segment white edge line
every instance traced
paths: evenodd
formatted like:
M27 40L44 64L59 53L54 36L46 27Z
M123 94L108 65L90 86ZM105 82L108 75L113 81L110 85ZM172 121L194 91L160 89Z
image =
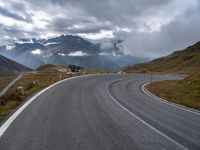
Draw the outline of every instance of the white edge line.
M168 140L172 142L176 145L180 147L185 150L189 150L188 148L182 145L171 138L157 129L146 122L136 115L134 114L118 102L110 93L108 89L108 86L114 82L123 80L125 79L118 79L120 80L116 80L108 83L106 87L106 90L108 94L114 102L122 108L132 116L134 117L141 122L156 132Z
M4 122L0 128L0 138L1 138L3 134L4 134L7 129L20 114L25 108L31 104L31 102L32 102L39 96L43 93L47 91L47 90L60 83L65 81L73 79L82 77L87 76L91 76L91 74L87 74L89 75L84 75L73 77L67 78L63 80L57 82L47 87L35 95L26 102L13 114Z
M199 110L194 110L188 107L177 104L169 101L165 99L159 97L149 92L149 91L144 87L150 83L146 83L144 84L143 84L142 88L143 92L152 98L159 101L174 107L177 108L184 110L189 112L200 116L200 113L196 112Z

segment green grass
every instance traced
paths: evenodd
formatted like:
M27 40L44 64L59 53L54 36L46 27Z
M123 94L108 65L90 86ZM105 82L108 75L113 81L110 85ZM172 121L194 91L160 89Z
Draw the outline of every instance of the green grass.
M171 80L154 82L148 85L147 88L150 92L158 96L159 97L166 99L175 103L177 103L188 107L200 110L200 73L192 75L191 75L187 77L183 80Z

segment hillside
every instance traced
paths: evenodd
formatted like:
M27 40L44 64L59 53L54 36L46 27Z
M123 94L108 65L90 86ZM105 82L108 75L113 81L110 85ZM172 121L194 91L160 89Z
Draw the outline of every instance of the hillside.
M1 55L0 56L0 76L16 75L20 73L21 72L25 71L29 71L32 69L29 69L29 68L22 65L16 62L5 57Z
M196 73L198 74L194 74L187 77L183 80L177 80L169 81L171 80L154 82L148 85L147 88L150 92L158 96L173 102L193 108L198 109L200 110L200 73Z
M41 72L46 72L51 73L62 72L64 70L65 71L66 70L66 66L62 65L50 64L46 64L42 65L36 69L36 71Z
M135 65L131 67L128 67L124 70L127 72L131 73L135 72L142 73L154 72L171 73L186 74L190 74L195 73L200 71L200 42L199 42L194 45L190 46L183 50L179 51L177 51L165 57L162 57L149 62L138 64Z
M43 65L42 65L36 69L37 73L56 73L60 74L58 73L71 74L98 74L113 73L112 71L104 70L97 69L93 68L86 68L78 66L75 66L78 72L74 71L76 72L71 71L73 72L68 72L67 69L70 68L68 64L68 66L66 65L50 64L45 64Z

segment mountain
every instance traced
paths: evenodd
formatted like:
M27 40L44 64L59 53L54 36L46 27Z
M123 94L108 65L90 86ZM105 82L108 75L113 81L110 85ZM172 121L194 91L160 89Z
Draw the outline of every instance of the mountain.
M84 39L77 36L67 35L62 35L54 38L46 39L22 39L13 44L8 45L0 47L0 54L1 54L20 63L32 68L36 68L44 64L62 64L66 65L71 64L90 68L107 69L118 69L127 65L132 65L138 62L141 62L139 58L136 58L132 56L128 56L123 53L120 46L121 40L109 41L112 47L102 47L102 43L92 43Z
M22 65L16 62L5 57L1 55L0 56L0 76L16 75L22 72L26 71L30 71L32 69L29 69L29 68Z
M197 42L197 43L191 46L190 46L183 50L177 51L167 56L156 59L149 62L139 64L133 65L135 66L125 68L125 71L128 72L138 72L142 73L155 72L174 73L185 74L190 74L200 72L200 42Z

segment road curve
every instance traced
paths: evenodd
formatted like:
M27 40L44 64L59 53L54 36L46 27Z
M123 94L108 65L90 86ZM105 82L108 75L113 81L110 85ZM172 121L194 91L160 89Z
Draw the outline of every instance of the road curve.
M152 150L159 149L189 149L200 150L200 115L180 109L154 99L145 94L142 90L142 85L150 80L150 75L104 75L86 76L65 81L54 86L40 95L29 105L21 113L11 124L0 138L0 150L128 150L147 149ZM176 78L169 76L154 76L153 80L160 80Z

